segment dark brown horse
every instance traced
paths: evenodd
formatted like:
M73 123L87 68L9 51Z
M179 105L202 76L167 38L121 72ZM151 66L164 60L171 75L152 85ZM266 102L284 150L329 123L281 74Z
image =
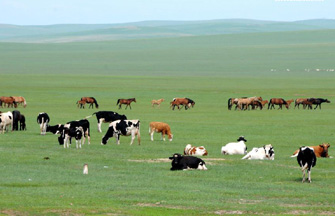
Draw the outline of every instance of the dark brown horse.
M331 102L327 99L319 98L310 98L307 100L313 104L317 104L316 105L314 109L316 109L319 105L319 109L321 109L321 104L325 102L325 103L329 103Z
M4 96L0 97L0 106L3 107L3 104L6 108L6 103L8 108L11 107L17 108L17 103L16 103L14 98L10 96L11 97L7 97Z
M185 110L190 109L188 108L194 107L195 103L194 101L188 98L174 98L173 101L170 102L170 108L171 106L173 111L177 105L178 110L180 110L184 105L185 109ZM181 108L180 107L181 105Z
M129 106L131 110L131 104L130 106L131 102L136 102L136 99L135 98L131 98L129 99L118 99L116 106L117 105L119 104L119 109L121 109L122 104L126 104L126 108L125 108L126 110L128 106Z
M81 101L87 101L85 102L90 104L89 107L90 108L92 107L93 109L93 104L95 104L95 106L98 110L99 106L96 99L93 97L83 97L82 96Z
M270 99L268 106L268 110L269 109L275 108L274 105L279 105L279 108L277 109L282 109L282 105L286 105L284 106L288 109L289 108L289 104L282 98L274 98Z

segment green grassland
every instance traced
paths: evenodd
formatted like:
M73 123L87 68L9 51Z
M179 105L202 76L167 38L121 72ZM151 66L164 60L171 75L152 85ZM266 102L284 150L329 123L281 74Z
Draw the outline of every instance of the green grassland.
M0 136L0 215L221 215L225 214L326 215L335 214L334 159L318 159L316 167L312 171L312 184L301 183L301 173L295 158L289 157L299 146L320 144L328 141L331 145L329 154L334 156L335 84L334 72L326 70L334 68L335 30L310 31L209 36L167 39L150 39L121 41L54 44L34 44L0 43L0 70L1 78L0 95L22 95L28 100L27 108L18 108L27 118L27 131L9 132ZM130 137L122 137L119 147L112 138L106 146L99 145L108 125L103 124L103 133L98 133L95 117L90 118L92 143L78 150L72 145L69 150L58 145L57 136L50 134L41 137L36 119L39 112L47 112L51 118L51 125L83 118L94 113L96 109L78 109L75 103L83 96L95 96L100 106L100 110L111 110L127 115L128 119L141 119L141 146L136 142L130 147ZM323 105L321 110L304 110L300 109L240 111L227 111L227 98L256 95L268 99L275 97L294 99L301 97L327 97L332 103ZM210 154L203 158L207 163L208 171L170 171L170 163L156 159L166 159L176 152L181 153L188 142L197 146L204 145ZM241 135L246 136L248 149L270 143L275 147L275 161L242 161L240 156L224 156L219 152L222 146L237 139ZM148 126L150 121L162 121L170 124L174 137L172 142L163 142L156 133L154 142L149 141ZM173 97L189 97L196 102L195 107L189 110L173 111L168 106ZM132 103L132 110L117 110L116 99L136 97L137 103ZM150 100L165 98L159 110L151 108ZM89 167L89 175L83 175L81 169L86 162ZM13 110L2 107L1 111Z

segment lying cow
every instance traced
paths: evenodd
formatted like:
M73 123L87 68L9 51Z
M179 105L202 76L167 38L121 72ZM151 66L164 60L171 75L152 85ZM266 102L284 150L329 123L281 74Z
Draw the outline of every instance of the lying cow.
M305 177L306 171L305 173L306 169L308 173L308 180L310 184L311 182L311 168L315 166L316 165L316 161L317 159L313 148L309 147L303 147L300 147L299 152L297 158L298 163L302 169L303 176L302 181L303 182L305 181Z
M41 114L40 112L38 116L37 117L37 123L40 124L40 129L41 135L45 135L46 133L46 127L50 121L50 119L47 113L43 112Z
M125 136L132 136L130 145L132 145L136 135L137 135L138 141L139 146L140 144L140 121L138 120L117 120L110 123L108 130L103 138L101 143L102 145L106 145L109 138L114 136L116 139L118 146L120 143L120 135Z
M64 144L64 148L69 148L70 141L73 136L76 140L76 149L81 148L81 145L84 144L84 132L83 127L79 126L80 127L73 127L67 128L69 127L64 127L60 137L58 138L59 142L60 145Z
M9 131L9 127L13 128L13 116L12 112L8 111L9 112L0 113L0 134L2 130L2 133L4 133L6 129L7 133Z
M167 123L159 122L151 122L149 126L149 132L151 136L151 141L153 141L153 136L154 132L161 133L162 137L160 139L165 141L165 136L167 133L169 141L172 141L173 137L173 133L172 135L170 127Z
M242 155L246 154L247 150L247 146L246 146L245 142L247 142L247 140L245 140L243 136L241 136L236 140L239 142L235 142L229 143L222 147L221 152L222 154L227 155L241 154Z
M193 147L191 144L187 144L184 150L184 155L202 156L204 156L208 155L208 153L204 146L197 147Z
M127 117L125 115L121 115L115 112L111 111L99 111L94 113L90 116L89 116L85 118L93 117L91 116L96 115L98 123L98 130L101 134L102 133L101 126L102 123L110 123L117 120L127 120Z
M173 166L169 169L172 170L185 170L192 169L207 170L207 168L204 161L202 159L192 156L183 156L180 154L176 153L171 157L168 158L173 161L172 162L171 165Z
M325 143L321 144L317 146L308 146L314 149L314 154L315 152L316 157L324 157L329 158L330 156L328 154L328 149L330 146L330 144L328 143ZM298 153L299 153L300 149L299 149L295 151L291 157L297 157Z
M264 145L263 147L259 148L254 148L246 155L241 159L259 160L266 160L264 159L270 160L274 160L274 150L271 144L267 144L269 145Z

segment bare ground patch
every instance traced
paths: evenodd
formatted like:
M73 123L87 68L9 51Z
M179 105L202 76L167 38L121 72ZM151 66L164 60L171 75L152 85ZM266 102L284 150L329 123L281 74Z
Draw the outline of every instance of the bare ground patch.
M155 203L137 203L136 206L143 207L158 207L162 208L175 209L191 209L183 206L175 206L162 204L161 202L157 202Z
M156 159L145 159L139 160L129 159L127 160L131 162L146 163L164 163L171 162L171 160L167 158L158 158ZM206 162L209 161L214 161L212 162L219 161L223 161L226 159L222 158L202 158L206 163L207 164L214 164L210 162Z
M2 214L10 216L25 216L29 214L22 212L14 210L8 209L4 210L2 210L1 209L0 214Z

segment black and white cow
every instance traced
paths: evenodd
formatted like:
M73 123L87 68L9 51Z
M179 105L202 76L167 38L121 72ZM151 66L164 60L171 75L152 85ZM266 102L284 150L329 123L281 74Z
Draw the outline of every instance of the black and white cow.
M21 115L20 111L16 110L14 110L13 112L12 110L13 120L13 124L12 131L15 131L13 130L18 131L19 129L19 120L21 119Z
M311 182L311 168L315 166L316 164L316 156L314 152L314 149L310 147L308 147L302 146L304 147L300 147L299 152L297 158L298 163L300 166L302 170L303 176L302 182L306 181L305 180L305 176L307 170L308 173L308 180L310 184Z
M102 133L101 126L102 123L110 123L117 120L127 120L127 117L125 115L121 115L115 112L111 111L100 111L92 114L91 116L86 117L87 118L88 118L94 115L96 115L98 123L98 130L101 134Z
M20 130L26 130L25 116L22 114L21 113L20 124Z
M84 136L84 132L83 127L79 126L80 127L69 127L71 128L64 127L60 137L58 137L59 144L62 145L63 143L64 147L65 148L69 148L70 141L73 136L76 140L76 149L81 148L81 145L85 143L83 142Z
M172 170L185 170L192 169L207 170L206 164L205 163L202 159L192 156L184 156L180 154L176 153L171 157L168 158L173 161L172 162L171 165L173 166L169 169Z
M9 112L0 113L0 134L1 132L4 133L6 129L7 133L9 131L9 127L10 125L12 129L13 127L13 116L12 112L8 111Z
M50 121L50 119L47 113L43 112L41 114L40 112L37 118L37 123L40 124L40 129L41 135L45 135L46 133L46 127Z
M64 125L62 124L58 124L53 126L47 125L46 128L46 132L50 132L54 134L60 134L63 129L64 129Z
M102 145L106 145L109 138L114 136L116 139L118 146L120 143L120 135L125 136L132 136L130 145L132 145L136 135L137 135L138 141L139 146L140 144L140 121L138 120L117 120L110 123L108 130L105 135L102 139Z
M60 132L60 136L58 139L60 145L64 144L64 148L68 147L69 146L69 142L71 142L71 137L75 137L76 139L77 145L79 139L83 142L79 142L83 144L84 144L86 136L87 136L88 140L88 144L90 144L90 125L88 120L86 119L81 119L83 120L72 121L65 124ZM79 136L82 130L82 136ZM81 149L81 144L80 147Z

